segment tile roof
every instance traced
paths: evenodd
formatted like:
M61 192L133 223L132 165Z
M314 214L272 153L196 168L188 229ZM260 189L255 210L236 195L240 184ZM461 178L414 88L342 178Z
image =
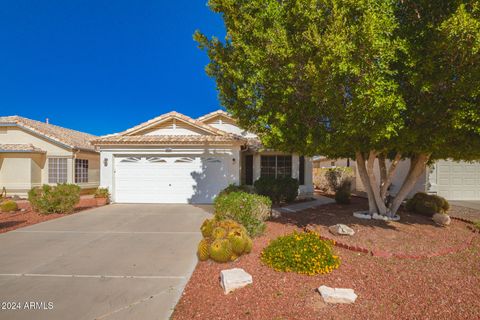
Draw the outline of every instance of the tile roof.
M173 119L173 118L181 120L192 125L212 134L223 135L227 134L227 133L204 123L182 114L174 111L167 113L162 115L136 126L123 132L119 133L119 135L129 135L147 128L155 124L160 123L165 120L169 119Z
M91 151L95 151L94 146L89 142L96 138L96 136L81 132L38 121L33 120L18 116L6 116L4 117L0 117L0 124L10 124L15 125L52 140L72 149L81 149Z
M39 153L43 153L47 152L30 144L0 144L0 153L3 152L22 152Z
M172 143L185 144L222 143L242 142L245 140L240 137L232 135L161 135L150 135L128 136L115 135L111 136L106 136L92 141L92 143L105 145L106 144L133 144L137 143L144 144L174 144Z
M202 121L200 122L206 121L220 115L230 119L236 122L236 120L227 112L223 110L217 110L197 118L197 121Z
M115 134L103 136L92 140L92 143L96 145L103 144L162 144L172 144L176 143L181 144L225 143L231 143L237 141L246 141L243 137L230 133L226 132L177 112L173 111L162 115L125 131ZM170 119L177 119L200 129L201 129L207 133L203 135L134 135L142 131Z

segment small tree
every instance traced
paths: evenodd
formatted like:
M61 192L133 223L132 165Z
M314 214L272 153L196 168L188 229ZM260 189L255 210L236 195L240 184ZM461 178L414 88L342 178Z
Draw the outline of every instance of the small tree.
M221 101L243 126L258 133L265 145L285 151L311 155L320 154L333 158L355 156L360 176L368 194L369 211L393 216L430 161L448 158L470 160L480 159L480 6L478 1L359 0L355 1L337 0L209 0L210 9L222 14L228 34L223 42L216 38L209 39L198 31L194 36L200 47L208 52L210 62L205 71L216 80ZM387 204L387 192L401 159L410 159L410 169L396 197ZM373 175L376 164L380 170L380 181Z

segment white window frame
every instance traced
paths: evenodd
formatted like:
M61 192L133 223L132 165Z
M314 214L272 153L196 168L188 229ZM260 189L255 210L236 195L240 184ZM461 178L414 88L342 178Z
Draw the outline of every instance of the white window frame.
M60 157L48 157L48 183L51 184L68 183L68 159Z
M75 172L75 183L88 183L89 181L88 177L89 161L88 159L75 159L75 164L74 168Z

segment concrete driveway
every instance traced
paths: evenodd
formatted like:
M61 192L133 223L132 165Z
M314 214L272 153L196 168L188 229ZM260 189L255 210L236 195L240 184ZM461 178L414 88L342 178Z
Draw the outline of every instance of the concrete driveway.
M448 201L453 205L460 206L469 208L473 209L478 210L480 211L480 201L472 200L461 200L463 201L458 200L456 201Z
M83 212L0 235L0 319L168 319L196 264L196 246L201 237L199 227L204 219L209 216L210 206L171 205L136 205L116 204ZM15 307L23 310L6 310Z

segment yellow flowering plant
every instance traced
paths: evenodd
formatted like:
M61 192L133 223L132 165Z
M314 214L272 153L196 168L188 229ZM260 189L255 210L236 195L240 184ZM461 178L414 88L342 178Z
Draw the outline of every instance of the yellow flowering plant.
M340 264L340 260L338 256L334 255L332 248L333 242L322 240L318 233L308 231L303 233L294 232L271 241L269 245L262 251L261 258L262 262L277 271L294 272L310 275L325 274L329 273L338 268Z

